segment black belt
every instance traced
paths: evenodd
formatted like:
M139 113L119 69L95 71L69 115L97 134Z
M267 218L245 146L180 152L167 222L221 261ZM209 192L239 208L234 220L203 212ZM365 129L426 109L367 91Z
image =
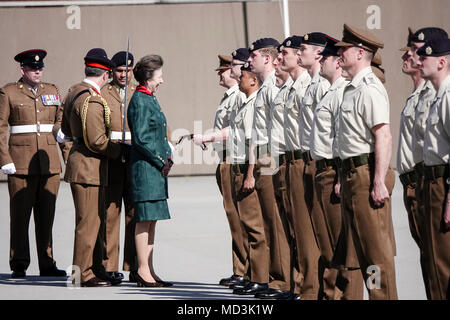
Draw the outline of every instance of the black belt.
M417 173L418 177L423 177L424 173L424 162L419 162L421 163L417 163L414 167L415 172Z
M401 174L399 177L401 182L405 187L412 184L417 182L418 178L416 171L415 172L414 170L409 172Z
M448 165L444 165L426 166L425 164L424 169L424 176L426 180L435 180L442 177L447 178L449 175L449 167Z
M325 159L316 160L315 165L316 163L316 172L318 173L324 171L329 167L337 167L336 160L334 159L327 159L323 158Z
M246 174L248 170L249 165L248 163L244 163L242 164L232 164L232 169L234 173L234 174L238 175L242 174Z
M310 151L308 150L306 151L301 154L301 158L303 159L305 163L307 163L311 161L313 161L312 156L311 158Z
M374 157L374 153L369 153L371 154L364 154L348 158L342 161L342 168L343 172L347 172L353 169L369 163L369 161L374 161L372 160Z
M301 150L295 150L293 151L286 151L285 155L286 157L286 161L289 162L295 160L301 159L302 158L302 154Z

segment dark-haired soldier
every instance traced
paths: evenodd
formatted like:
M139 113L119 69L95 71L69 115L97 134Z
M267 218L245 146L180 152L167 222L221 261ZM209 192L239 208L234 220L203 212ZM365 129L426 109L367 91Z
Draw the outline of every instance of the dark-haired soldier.
M22 52L16 55L14 59L20 63L21 77L19 81L5 85L0 91L0 164L2 172L8 175L8 187L10 198L10 264L13 278L25 277L30 261L28 230L31 213L33 209L35 225L38 261L41 276L66 276L65 271L57 269L53 256L52 241L52 229L55 212L55 204L60 182L61 165L55 137L52 133L56 118L56 112L60 105L60 98L58 88L52 84L42 82L44 64L43 60L47 54L46 50L35 49ZM7 139L8 128L10 136L8 143Z

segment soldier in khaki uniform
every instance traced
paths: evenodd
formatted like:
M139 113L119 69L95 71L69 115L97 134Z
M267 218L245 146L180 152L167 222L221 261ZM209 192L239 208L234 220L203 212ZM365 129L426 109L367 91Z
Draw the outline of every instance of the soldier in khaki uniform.
M76 218L73 264L80 268L82 286L90 287L109 286L115 281L106 275L102 262L104 254L104 224L106 212L105 203L105 195L108 177L108 158L117 159L121 154L122 146L109 140L111 124L110 110L100 93L101 87L107 83L109 74L113 66L103 49L95 48L89 51L84 59L86 66L85 71L86 77L83 82L71 88L65 100L64 115L61 126L63 133L74 141L67 163L65 175L65 181L70 183L74 201Z
M346 261L346 267L360 267L371 299L397 299L394 258L395 254L395 242L393 238L390 199L395 179L394 173L389 167L392 144L389 122L389 100L385 89L381 82L373 73L370 66L374 53L385 45L369 32L344 24L343 39L335 45L339 47L340 65L348 74L351 80L344 90L343 100L339 112L339 156L342 161L342 202L346 236L355 244L357 261ZM354 256L349 253L347 258Z
M298 119L299 118L301 101L310 82L311 78L307 71L299 65L298 49L299 51L303 39L299 36L293 36L286 39L280 49L282 58L282 70L287 71L291 76L293 83L290 88L284 110L284 124L286 167L286 184L290 207L290 213L289 217L290 227L294 232L295 244L295 250L293 250L296 260L292 267L292 281L291 292L295 294L291 298L297 299L301 293L301 298L312 300L317 299L319 287L317 262L319 258L319 253L310 218L306 206L303 190L303 174L304 162L301 157L300 142L300 131Z
M450 193L449 189L450 179L450 38L427 41L417 52L420 57L419 65L423 77L432 83L437 93L431 105L424 135L424 197L425 209L424 213L425 239L428 253L427 268L430 272L432 281L430 281L430 299L450 300Z
M327 232L321 243L321 257L324 264L323 282L324 298L328 300L338 300L342 299L353 300L363 298L363 285L360 270L339 270L334 263L340 235L342 234L342 220L339 190L335 190L340 187L338 168L339 164L337 140L338 129L336 125L340 105L342 101L344 88L349 83L342 76L342 70L339 66L338 48L334 45L339 41L328 36L327 43L324 49L320 54L322 58L320 62L321 66L320 75L329 81L331 86L315 108L310 138L310 147L311 157L316 162L315 190L323 215Z
M243 281L243 277L245 272L245 266L247 258L246 241L237 210L233 202L231 180L231 168L229 162L227 162L227 148L226 143L222 142L212 144L219 157L220 161L216 171L216 177L219 188L223 198L223 203L231 233L232 243L232 257L233 273L231 277L221 279L219 285L229 286ZM229 126L230 116L231 112L240 105L245 98L245 95L239 91L238 81L231 77L231 63L233 59L231 56L227 56L219 55L219 66L216 70L220 78L219 84L227 89L216 111L214 122L214 130L219 131ZM233 56L243 60L248 59L248 49L246 54L242 57L235 51Z
M33 210L34 217L39 268L41 276L66 276L65 271L57 269L53 256L52 241L52 229L55 212L55 204L60 182L61 166L55 138L53 134L53 127L56 120L56 113L60 103L59 91L55 85L41 82L44 65L43 60L47 52L40 49L23 51L13 58L20 63L22 76L19 81L5 85L0 91L0 165L3 173L8 175L8 186L10 197L10 264L13 278L25 277L30 261L28 230L31 213ZM10 136L8 143L7 138L8 128Z
M415 121L416 110L421 93L426 89L426 82L422 77L419 69L412 58L408 53L411 46L411 39L414 33L409 27L408 43L406 47L399 49L405 53L402 56L402 72L411 77L413 84L413 91L407 99L400 118L399 138L397 156L397 168L400 180L403 186L403 200L408 216L410 232L420 251L420 262L427 296L429 296L428 283L428 279L426 271L426 259L422 236L423 234L423 220L422 215L419 211L419 207L416 195L416 188L418 181L418 177L417 173L414 169L415 164L413 154L414 147L413 140L413 129Z
M290 287L290 261L289 257L290 251L287 231L283 225L283 219L280 215L275 197L275 192L273 182L273 177L275 166L275 162L270 150L272 125L270 113L273 102L279 90L276 86L275 69L273 61L277 59L279 42L272 38L264 38L254 41L250 47L250 54L249 61L252 71L258 75L262 83L255 100L254 108L253 135L250 147L250 154L255 156L255 175L251 181L253 182L259 198L264 219L265 232L270 254L270 272L269 294L279 294L283 291L288 291ZM253 173L249 171L249 178Z
M129 172L129 160L121 157L116 159L110 159L108 162L108 187L106 193L106 206L107 210L106 225L106 258L103 263L108 274L112 278L123 279L123 274L118 272L119 258L120 222L121 207L123 200L125 211L125 228L124 255L123 270L130 271L129 278L131 282L135 282L135 276L138 267L137 265L136 250L134 238L135 228L133 205L131 199L131 190ZM122 141L123 137L123 129L125 114L125 88L126 80L128 77L126 106L127 106L136 88L131 82L134 58L130 52L128 56L129 62L126 61L126 51L120 51L113 56L111 60L115 65L113 72L113 80L102 88L101 95L106 101L111 111L111 141L116 142ZM125 139L125 143L131 143L131 134L126 120ZM128 75L126 78L126 67L128 64Z

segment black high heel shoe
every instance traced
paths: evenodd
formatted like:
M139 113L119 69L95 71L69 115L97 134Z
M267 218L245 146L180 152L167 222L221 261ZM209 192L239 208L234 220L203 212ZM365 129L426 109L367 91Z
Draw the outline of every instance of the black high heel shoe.
M159 282L148 282L143 279L139 274L137 271L135 275L136 278L136 282L138 287L163 287L163 284Z
M164 281L162 280L157 281L159 280L155 281L163 285L161 286L163 287L169 287L173 286L173 283Z

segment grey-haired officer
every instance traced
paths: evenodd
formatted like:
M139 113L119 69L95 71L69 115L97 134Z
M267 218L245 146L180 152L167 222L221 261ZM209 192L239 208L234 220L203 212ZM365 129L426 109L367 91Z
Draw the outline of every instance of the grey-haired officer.
M60 182L61 165L54 133L54 126L57 121L57 111L61 103L59 92L55 85L41 81L43 75L44 61L47 51L40 49L35 49L22 52L16 55L14 59L20 63L21 77L19 81L5 85L0 91L0 164L2 172L8 175L8 187L10 198L10 255L9 262L13 278L25 277L30 261L28 230L32 210L34 215L38 263L41 276L66 276L66 272L57 268L53 256L52 228L55 214L55 205ZM7 136L8 130L10 135L8 143Z
M338 136L339 156L342 161L342 213L344 217L344 231L349 241L353 242L357 259L348 259L345 267L360 267L371 299L397 299L394 258L395 254L395 243L391 229L392 225L390 198L394 186L395 178L393 170L389 168L392 144L389 122L389 100L386 90L381 82L371 70L371 61L376 51L385 45L370 32L344 24L343 39L335 45L341 47L338 52L340 56L340 65L348 74L351 80L344 90L343 99L339 112L339 132ZM350 254L345 258L354 258ZM376 277L375 283L371 282Z
M270 254L270 262L269 271L270 275L269 292L277 294L283 291L288 291L290 286L289 279L290 268L284 256L289 253L289 248L287 235L283 225L275 198L275 194L272 177L274 172L275 162L270 151L270 141L272 124L270 115L271 107L279 89L276 85L275 70L273 62L277 59L279 42L272 38L262 38L253 42L250 48L250 56L248 60L252 71L257 74L262 83L255 100L254 109L253 135L250 147L250 157L255 156L255 175L252 181L258 194L264 219L264 225L267 242Z
M131 198L131 189L129 171L129 159L121 158L116 159L110 159L108 162L108 187L106 191L106 207L107 211L106 222L106 258L103 262L109 277L119 282L123 279L123 274L119 272L120 222L122 203L123 201L125 212L125 224L123 262L123 270L130 271L129 278L130 282L135 282L135 276L137 272L137 260L134 236L135 231L134 210ZM124 125L126 107L131 99L136 87L131 81L134 62L134 58L132 53L128 53L128 61L125 60L127 55L125 51L119 51L111 59L115 66L112 71L112 81L102 88L101 94L106 101L111 111L111 133L110 137L111 141L118 142L123 140L128 143L131 143L131 134L126 121ZM127 101L125 101L125 88L127 91ZM123 128L125 124L125 137L123 137ZM128 74L126 74L127 70L128 65Z
M324 298L328 300L361 300L363 296L363 284L360 270L341 270L335 263L335 257L342 230L342 220L340 200L339 159L337 138L338 130L338 117L339 107L343 99L343 93L348 81L342 77L342 70L339 65L338 47L334 45L339 41L327 35L327 43L320 55L322 56L320 63L320 75L329 81L330 87L317 105L314 111L314 118L311 130L310 147L311 157L316 162L315 185L315 190L325 221L327 233L320 236L324 237L320 243L321 258L324 264L323 283Z
M424 185L423 189L425 206L424 217L426 236L426 244L429 253L427 261L430 274L430 299L450 300L450 193L449 189L450 177L450 39L443 39L431 40L425 43L416 53L420 56L419 65L423 77L432 83L437 93L432 102L426 124L424 139Z

